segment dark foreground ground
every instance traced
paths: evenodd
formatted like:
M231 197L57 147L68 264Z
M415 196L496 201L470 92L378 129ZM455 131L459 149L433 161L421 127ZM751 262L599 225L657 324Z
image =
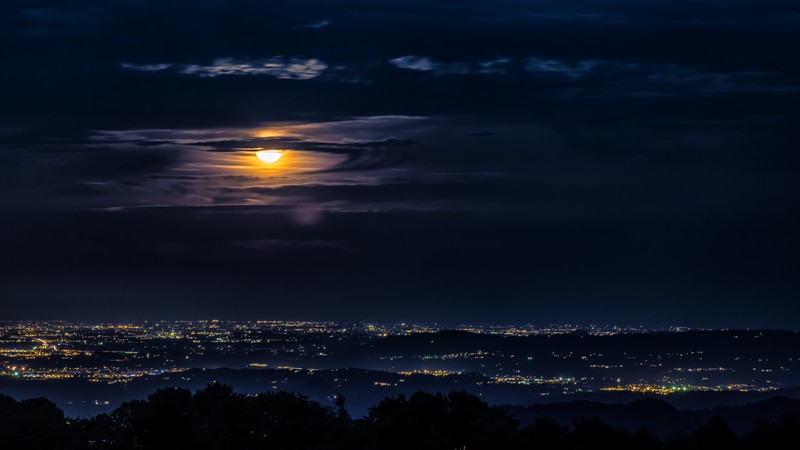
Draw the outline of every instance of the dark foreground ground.
M50 401L42 398L18 401L6 396L0 397L0 449L359 449L594 449L603 448L626 449L795 449L800 441L800 401L778 397L751 405L703 411L681 411L658 400L645 400L623 405L604 405L588 402L578 402L513 408L494 407L466 392L452 391L448 394L415 393L409 396L387 397L372 407L364 418L354 419L348 414L346 397L337 398L334 407L327 407L306 397L282 391L253 395L236 393L231 386L213 383L195 393L181 388L161 388L146 399L127 402L111 412L86 419L70 419Z

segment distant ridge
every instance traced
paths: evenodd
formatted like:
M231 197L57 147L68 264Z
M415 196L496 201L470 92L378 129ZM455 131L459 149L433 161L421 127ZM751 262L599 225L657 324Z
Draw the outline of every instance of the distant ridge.
M574 349L578 343L583 350L596 352L659 351L670 350L675 347L690 350L698 345L708 346L714 349L746 353L755 349L772 353L785 353L787 348L800 348L800 333L782 330L703 330L676 332L623 333L612 335L589 335L581 333L568 334L517 336L479 334L461 330L445 330L440 332L392 336L377 338L361 348L373 350L395 350L399 349L412 350L428 349L434 346L440 350L537 350L559 351L566 349Z

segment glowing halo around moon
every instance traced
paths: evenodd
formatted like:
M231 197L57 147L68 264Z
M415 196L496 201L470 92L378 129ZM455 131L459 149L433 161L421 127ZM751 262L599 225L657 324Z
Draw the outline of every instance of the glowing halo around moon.
M283 152L279 150L261 150L256 152L256 156L262 163L269 164L277 162L283 156Z

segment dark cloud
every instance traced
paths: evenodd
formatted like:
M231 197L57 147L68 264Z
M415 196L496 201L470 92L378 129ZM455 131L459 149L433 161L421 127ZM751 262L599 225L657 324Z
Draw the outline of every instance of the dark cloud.
M426 202L434 202L427 207L448 207L448 202L457 201L458 208L486 208L485 202L491 202L505 194L513 194L515 187L506 182L499 182L488 177L482 182L471 180L467 182L423 182L413 179L402 182L398 180L377 185L289 185L278 187L228 188L221 191L225 193L237 193L242 189L262 195L326 203L340 201L346 201L348 205L359 205L372 206L385 205L410 209L426 206Z
M127 150L123 151L99 148L81 155L77 155L63 167L63 172L71 176L110 179L117 179L121 177L138 175L161 171L176 163L178 156L176 152L162 149L152 150L147 149Z

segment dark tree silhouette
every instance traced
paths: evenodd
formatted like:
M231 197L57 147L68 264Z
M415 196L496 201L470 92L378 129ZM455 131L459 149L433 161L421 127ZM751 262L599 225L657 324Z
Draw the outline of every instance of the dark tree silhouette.
M550 419L539 418L522 429L504 410L489 405L472 394L456 391L445 394L418 392L410 396L388 397L370 409L366 418L352 420L344 409L344 397L338 396L333 407L326 407L306 397L286 392L247 395L234 392L230 386L214 383L192 394L189 390L175 388L159 389L146 399L126 402L111 413L87 419L68 420L54 404L44 399L18 401L0 394L0 449L5 450L246 450L255 449L300 450L392 450L399 449L442 450L531 450L594 450L604 448L623 450L767 449L794 450L800 442L800 412L788 413L777 423L761 421L747 434L740 439L720 416L715 416L704 426L687 435L662 442L643 429L635 433L614 428L595 417L574 419L571 426L563 426Z
M569 430L555 422L554 420L546 418L538 418L534 423L524 428L521 433L521 437L529 449L537 447L556 450L569 448L571 445L570 440L571 436Z
M505 413L499 409L491 407L471 394L453 391L447 395L418 392L407 399L403 396L395 398L387 398L370 410L366 422L372 436L369 448L390 449L407 449L412 448L431 449L484 448L506 448L516 429L516 423Z
M50 449L63 447L69 438L69 430L62 411L51 402L43 398L30 399L19 402L9 397L0 394L0 448L7 449Z
M693 448L705 449L712 448L722 448L728 450L734 450L738 448L740 443L736 435L727 424L720 416L716 415L709 420L708 424L694 432L689 442Z

